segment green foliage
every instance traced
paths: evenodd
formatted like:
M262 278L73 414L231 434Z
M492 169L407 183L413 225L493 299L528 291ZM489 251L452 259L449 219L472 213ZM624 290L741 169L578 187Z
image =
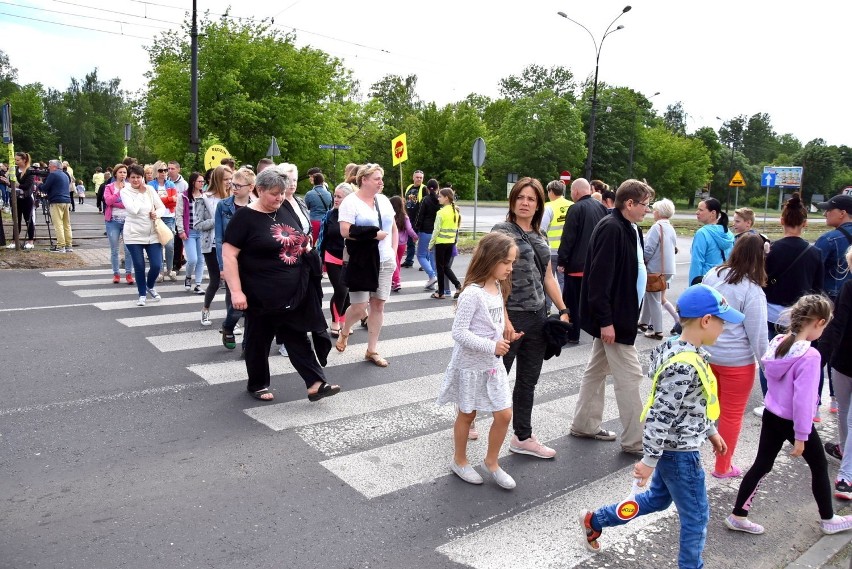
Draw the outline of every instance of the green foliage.
M685 136L686 132L686 113L681 102L679 101L675 103L668 105L663 116L663 120L665 125L668 130L675 134Z
M573 73L570 69L559 66L554 66L548 69L536 64L531 64L524 68L519 76L511 75L499 81L499 92L504 98L513 101L523 98L530 97L547 90L551 91L558 97L564 98L572 102L575 101L574 93L577 87Z
M824 140L818 138L808 143L798 154L796 158L796 164L803 166L803 197L807 198L814 194L833 195L835 192L832 183L838 168L838 156L835 148L827 146Z
M700 140L676 135L661 125L642 131L642 151L636 162L636 178L646 178L660 197L679 198L689 198L709 181L711 162L709 152Z
M771 126L771 120L768 114L764 113L756 113L748 121L745 131L743 133L743 142L742 151L751 164L768 164L777 155L779 148L776 135Z

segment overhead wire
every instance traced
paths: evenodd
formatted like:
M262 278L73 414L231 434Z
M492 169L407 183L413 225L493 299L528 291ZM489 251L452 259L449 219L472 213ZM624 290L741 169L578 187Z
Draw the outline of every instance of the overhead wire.
M95 16L90 16L55 10L50 10L49 14L58 14L86 19L89 19L101 21L107 21L113 23L132 25L138 25L138 22L131 22L115 20L110 18L102 18ZM44 12L43 8L22 5L4 1L0 1L0 4L20 8ZM153 27L163 29L171 29L171 28L152 24L148 24L148 27ZM64 26L70 24L55 22L49 22ZM56 2L60 0L52 0Z
M127 37L131 37L146 40L151 39L148 37L107 30L103 30L61 22L50 21L41 19L3 12L0 12L0 15L4 15L27 20L56 25L81 29L88 31L105 33Z

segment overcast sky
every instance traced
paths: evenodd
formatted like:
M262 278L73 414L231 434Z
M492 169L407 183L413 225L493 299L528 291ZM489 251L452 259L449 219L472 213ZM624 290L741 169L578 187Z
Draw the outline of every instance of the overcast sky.
M719 127L722 119L767 112L777 133L793 133L803 144L819 136L831 144L852 146L852 115L848 109L851 3L823 0L804 2L748 0L685 1L681 0L639 0L615 23L625 27L607 38L601 50L599 80L611 85L630 87L651 97L657 112L680 100L688 114L687 127L690 132L702 126ZM365 89L386 74L417 74L419 98L443 104L459 100L472 92L496 97L499 78L519 73L528 64L568 66L580 81L594 72L595 50L591 37L582 28L556 15L559 10L586 26L597 41L626 4L613 1L534 0L523 2L472 0L428 0L417 2L381 0L240 0L231 4L233 16L254 17L275 16L275 24L297 29L297 44L309 44L341 58ZM120 77L124 89L135 90L143 84L148 61L144 48L160 33L175 30L191 5L191 0L8 0L0 5L2 44L23 83L38 82L64 90L72 76L81 77L98 66L101 79ZM230 3L223 0L198 0L199 11L222 14Z

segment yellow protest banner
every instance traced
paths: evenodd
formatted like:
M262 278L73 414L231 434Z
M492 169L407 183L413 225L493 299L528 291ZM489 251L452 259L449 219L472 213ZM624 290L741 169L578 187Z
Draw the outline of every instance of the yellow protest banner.
M406 134L404 133L393 139L391 144L393 161L393 166L396 166L402 162L406 161L408 158L408 154Z
M213 145L207 149L204 158L205 169L211 169L215 168L221 164L221 159L230 157L231 155L223 145Z

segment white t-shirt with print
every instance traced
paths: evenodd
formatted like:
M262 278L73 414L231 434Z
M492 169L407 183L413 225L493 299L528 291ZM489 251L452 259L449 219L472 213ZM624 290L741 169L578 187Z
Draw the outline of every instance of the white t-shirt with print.
M339 221L362 227L372 226L379 227L378 215L374 206L365 204L354 192L343 199L339 207ZM392 231L394 223L394 213L393 208L388 198L381 194L377 194L376 198L382 219L381 230L385 231L388 235L379 243L380 260L384 262L396 259L396 255L392 248Z

